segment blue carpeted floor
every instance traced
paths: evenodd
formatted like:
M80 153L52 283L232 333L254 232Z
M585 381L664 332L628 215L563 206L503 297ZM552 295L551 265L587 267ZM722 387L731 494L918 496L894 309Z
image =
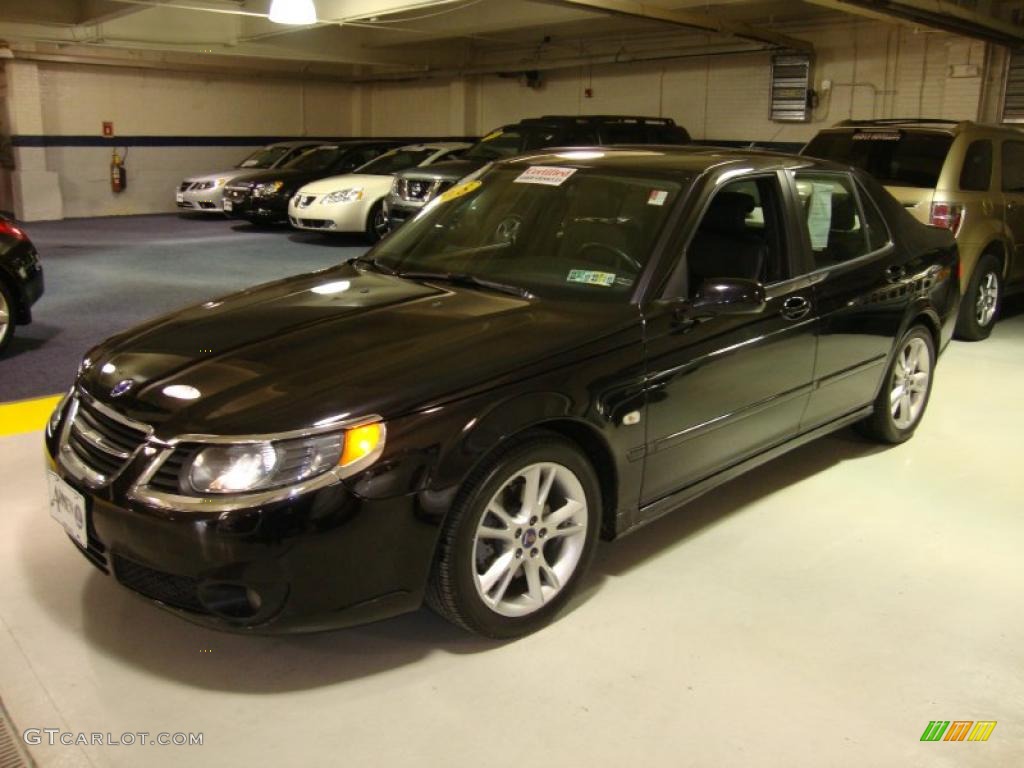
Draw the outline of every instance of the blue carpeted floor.
M159 215L61 221L25 225L42 258L47 291L33 309L33 324L19 327L12 345L0 361L0 402L58 393L68 387L81 357L90 347L110 335L166 311L258 283L326 267L361 254L367 247L358 237L329 237L282 228L264 229L218 217Z

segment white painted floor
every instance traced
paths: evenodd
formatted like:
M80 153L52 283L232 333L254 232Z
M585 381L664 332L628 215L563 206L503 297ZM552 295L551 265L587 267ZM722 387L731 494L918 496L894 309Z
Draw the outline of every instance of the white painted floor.
M1024 316L1020 305L985 344L954 343L941 362L929 412L914 441L885 451L846 433L809 445L620 542L602 547L584 596L555 626L524 640L502 646L473 640L425 611L378 625L314 636L275 639L238 637L199 629L166 614L94 571L47 516L39 435L0 440L0 694L18 728L56 728L73 732L203 732L203 746L36 746L30 751L40 766L247 766L251 765L450 766L691 766L1008 767L1024 761ZM929 720L998 720L987 743L920 743Z

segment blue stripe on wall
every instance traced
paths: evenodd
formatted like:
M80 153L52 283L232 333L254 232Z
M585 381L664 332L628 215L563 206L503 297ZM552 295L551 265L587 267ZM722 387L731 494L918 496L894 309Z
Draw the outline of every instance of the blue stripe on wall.
M89 135L70 135L54 136L32 135L17 135L10 138L14 147L108 147L212 147L261 146L280 141L307 140L329 142L359 140L363 137L231 136L122 136L108 137ZM371 137L377 140L400 140L412 143L423 140L422 137L382 137ZM429 141L476 141L472 137L431 137Z
M419 141L475 141L475 137L343 137L245 136L122 136L108 137L89 135L46 136L40 135L16 135L11 138L12 146L37 148L54 147L95 147L116 148L125 147L247 147L262 146L280 141L305 140L331 142L367 139L402 140L411 143ZM778 150L786 152L798 152L804 143L786 142L753 142L757 148ZM751 146L751 141L719 140L701 140L694 143L706 146L719 146L741 148Z

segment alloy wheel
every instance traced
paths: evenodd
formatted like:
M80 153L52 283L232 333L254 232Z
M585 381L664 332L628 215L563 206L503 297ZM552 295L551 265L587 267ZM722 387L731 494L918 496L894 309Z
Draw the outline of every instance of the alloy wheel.
M996 273L988 272L983 278L978 287L976 303L976 318L979 325L983 327L988 325L993 319L996 313L999 294L999 279Z
M371 226L378 239L382 239L388 234L389 230L387 218L382 206L373 212Z
M11 325L10 309L4 292L0 289L0 343L3 343L7 336Z
M586 495L579 479L569 468L557 463L546 462L528 465L510 477L489 501L475 532L473 544L473 576L478 595L491 610L505 617L520 617L534 613L557 596L572 577L581 559L587 541L588 512Z
M917 422L921 415L928 395L932 364L929 348L923 339L911 337L899 352L894 366L890 394L890 409L895 426L901 430L907 429Z

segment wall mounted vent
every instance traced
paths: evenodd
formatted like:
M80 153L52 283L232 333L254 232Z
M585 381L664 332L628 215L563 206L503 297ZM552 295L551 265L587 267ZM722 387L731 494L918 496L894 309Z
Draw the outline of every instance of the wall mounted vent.
M771 79L771 106L770 119L779 122L805 122L810 119L809 96L811 85L811 56L803 54L775 55L772 60Z

